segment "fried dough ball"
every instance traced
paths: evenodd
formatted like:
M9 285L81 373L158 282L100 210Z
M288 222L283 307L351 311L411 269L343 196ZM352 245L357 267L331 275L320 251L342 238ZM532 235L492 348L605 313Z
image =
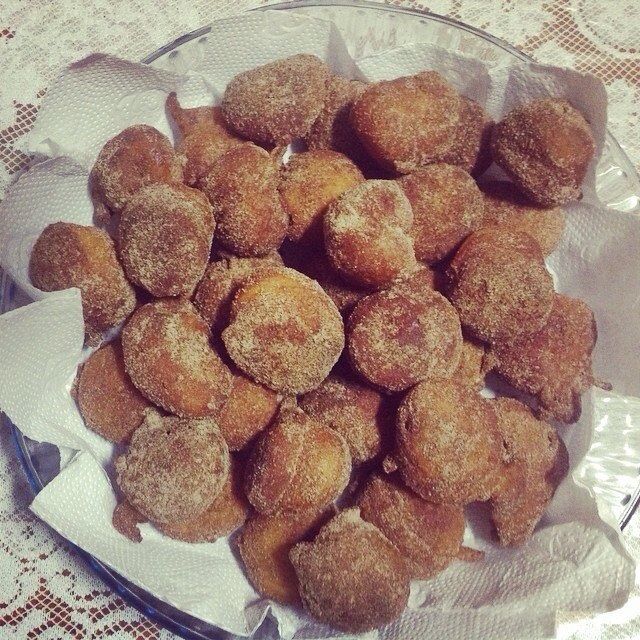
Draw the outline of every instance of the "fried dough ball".
M387 286L398 276L414 269L416 265L411 229L413 216L410 203L396 182L383 180L369 180L346 191L329 206L324 216L324 235L326 252L332 266L348 281L357 286L372 289L378 289Z
M484 365L485 349L483 344L471 338L463 337L459 363L451 378L468 385L478 390L482 389L484 385L485 374Z
M240 256L263 256L278 248L284 239L288 223L287 216L282 207L277 189L278 179L278 169L268 152L250 143L245 143L226 152L218 158L204 178L199 183L212 205L217 227L216 238L222 245Z
M238 538L238 548L249 580L260 594L279 603L295 605L300 603L296 576L289 557L289 552L293 545L307 538L326 518L326 514L315 511L308 512L267 515L257 515L248 521Z
M330 72L326 64L314 55L299 54L263 65L239 74L230 81L223 96L222 111L226 123L239 134L257 143L269 146L289 144L292 140L306 135L319 114L325 99Z
M192 543L213 542L219 538L228 535L239 527L243 525L249 514L249 505L243 493L241 469L237 461L231 458L229 473L227 478L211 504L201 513L194 517L181 520L162 523L154 523L157 529L170 538Z
M83 365L78 376L77 399L79 409L87 426L111 442L124 442L143 421L145 412L151 405L134 386L125 370L121 344L119 339L105 345L92 354Z
M479 176L488 168L491 163L490 143L491 133L494 123L481 106L474 100L461 96L462 106L460 117L453 142L448 152L441 158L441 162L459 166L475 177Z
M397 414L396 449L395 458L404 482L424 499L438 503L463 505L478 500L487 500L497 487L497 471L502 455L501 440L493 405L468 386L452 380L434 380L418 383L402 400Z
M236 291L245 283L250 276L271 275L280 271L280 264L269 255L262 258L243 258L231 257L211 262L207 268L202 279L199 284L194 299L194 304L202 316L210 326L214 336L218 335L228 324L231 304Z
M563 210L558 208L546 208L533 205L527 202L517 190L514 184L504 181L493 181L481 185L484 197L484 212L483 227L497 226L527 233L538 242L544 255L549 255L557 246L563 233L565 224L565 214Z
M122 322L134 310L136 299L134 290L125 277L124 271L118 261L112 240L106 232L95 227L57 221L45 228L34 245L29 264L29 276L34 287L47 292L75 287L80 288L86 335L91 339Z
M542 516L558 485L568 472L568 454L565 446L552 426L535 418L528 407L515 399L498 398L493 402L498 419L498 425L506 448L506 459L501 468L501 484L491 501L491 512L501 545L520 545L530 538L536 525Z
M125 368L135 386L150 400L169 412L184 417L199 417L217 415L226 401L231 389L232 374L210 345L207 325L187 300L161 300L139 307L126 325L122 333L122 340Z
M283 206L289 217L288 238L294 241L318 242L322 237L322 216L327 206L348 189L364 181L361 171L351 160L342 154L331 150L323 149L296 154L281 170L279 190Z
M591 355L597 339L597 329L592 311L583 301L559 294L555 294L551 313L545 325L538 332L510 341L498 342L492 345L487 355L488 366L492 368L517 389L537 396L539 415L545 419L553 419L566 423L573 423L579 419L581 412L581 395L594 384Z
M272 427L259 438L251 454L245 477L245 488L248 499L258 512L265 514L294 511L320 510L332 503L346 487L351 471L351 459L347 443L340 434L296 408L282 408Z
M173 417L161 417L157 414L147 413L145 421L132 435L127 452L116 459L115 466L117 483L128 501L145 516L153 522L162 523L184 520L197 517L207 509L221 492L229 474L230 459L227 446L214 421L210 419L188 419Z
M201 278L208 261L215 224L211 206L202 192L182 185L153 184L140 189L130 199L122 212L118 228L119 255L129 280L157 297L190 295Z
M484 205L482 195L472 177L465 171L459 167L448 164L433 164L401 178L398 182L410 202L413 212L413 223L411 234L413 238L416 258L430 264L440 261L459 245L462 240L479 227L482 221Z
M361 288L357 288L346 282L338 275L329 262L324 249L324 241L317 245L303 245L288 243L282 247L283 258L286 265L302 273L318 283L343 315L348 314L359 300L366 296L369 292Z
M275 392L255 382L239 373L234 373L232 386L230 394L225 404L217 418L220 430L231 451L238 451L244 448L256 435L264 430L272 421L278 409L279 403L279 397Z
M90 174L89 180L91 193L94 205L95 217L98 222L107 222L112 214L120 213L131 196L141 187L156 183L181 183L183 179L182 158L176 154L169 139L153 127L146 125L134 125L124 130L105 144L98 155Z
M367 85L357 80L351 80L341 76L332 75L327 85L327 94L321 110L305 139L308 149L332 149L346 155L356 162L361 166L367 164L368 158L350 122L350 113L353 102L363 91Z
M357 502L362 518L377 527L396 547L406 560L412 579L428 579L448 566L459 555L465 526L463 507L451 505L429 503L401 485L397 480L374 473L368 480Z
M432 70L414 75L369 85L355 101L351 109L351 123L367 152L383 166L402 174L410 173L428 164L441 161L451 149L460 121L463 103L461 98L441 75Z
M454 309L447 299L429 286L430 270L423 270L415 273L386 290L366 297L359 302L349 317L347 325L347 347L350 361L355 370L372 384L391 392L402 391L427 378L449 378L458 366L462 341L460 322Z
M381 452L383 437L389 430L388 426L389 415L382 395L376 391L340 374L332 373L318 388L303 396L299 401L299 406L309 415L340 433L346 440L354 463L360 463L372 459Z
M450 282L448 297L458 312L462 325L473 336L483 341L512 340L519 336L532 334L541 328L547 320L551 311L554 293L552 277L545 267L541 250L537 242L526 233L491 227L475 232L465 240L450 263L448 273Z
M182 136L181 140L176 146L176 151L186 158L184 169L184 180L186 184L193 186L197 185L199 180L205 176L218 158L228 150L245 142L226 127L221 108L217 106L205 106L193 108L182 108L175 93L170 93L166 101L167 110L177 126Z
M552 98L534 100L514 109L493 128L491 147L493 159L529 198L538 205L550 207L562 205L581 197L581 184L586 174L587 168L595 153L595 142L589 125L581 113L565 100Z
M232 304L230 325L222 332L222 339L232 360L246 375L274 390L288 394L304 393L318 386L328 374L340 355L344 346L344 329L341 317L335 305L316 282L291 269L282 267L277 274L252 276L237 292Z
M360 632L374 629L392 621L402 613L408 601L410 582L409 575L404 560L394 545L375 526L361 519L357 507L340 513L323 526L313 542L304 542L294 545L289 555L299 582L299 590L305 610L316 619L343 631Z

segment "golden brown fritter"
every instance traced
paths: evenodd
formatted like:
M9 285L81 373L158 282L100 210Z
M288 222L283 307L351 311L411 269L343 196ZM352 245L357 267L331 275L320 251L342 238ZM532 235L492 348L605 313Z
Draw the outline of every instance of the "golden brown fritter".
M553 98L533 100L514 109L500 122L495 125L492 135L491 148L493 159L531 200L539 205L551 207L565 204L581 197L581 186L589 164L595 153L595 142L589 125L581 113L565 100Z
M184 520L201 515L212 503L221 491L228 477L230 461L228 449L214 421L210 419L188 419L173 417L163 418L155 414L148 413L144 422L132 435L127 452L116 459L115 464L117 484L131 505L150 520L160 523Z
M326 95L330 71L326 64L314 55L299 54L263 65L239 74L228 83L221 104L224 119L231 128L241 135L256 143L269 146L289 144L293 139L305 136L320 112Z
M485 351L484 345L472 338L463 336L459 363L451 378L478 390L484 388L485 374L485 367L484 363Z
M268 427L277 412L280 400L278 394L260 384L255 382L238 372L234 371L232 388L228 398L217 418L219 428L231 451L238 451L242 449L259 433Z
M502 442L493 405L468 386L452 380L433 379L417 384L402 400L397 415L396 448L395 459L404 482L424 499L439 503L464 505L477 500L487 500L495 491L498 481L498 470L502 455Z
M447 289L447 295L459 314L462 325L471 335L483 341L512 340L519 336L531 334L539 330L546 322L550 314L554 294L552 278L545 267L541 250L537 242L529 234L494 227L490 227L476 232L469 236L457 251L448 268L449 285Z
M403 174L412 172L426 165L443 160L451 150L455 140L463 106L462 99L441 75L433 71L427 71L411 76L398 78L369 85L355 101L351 109L351 123L366 151L384 167Z
M459 506L431 503L424 500L406 488L396 479L378 474L372 474L366 483L357 501L362 518L374 525L393 543L406 560L412 579L428 579L444 569L457 557L460 551L465 524L463 507Z
M279 191L283 206L289 217L287 236L290 240L316 244L322 241L322 217L327 206L348 189L364 181L361 171L351 160L341 153L326 149L308 151L294 155L281 170Z
M182 136L176 147L176 151L186 158L184 169L184 180L187 185L196 186L199 180L204 177L217 159L228 150L243 143L243 139L233 133L226 127L221 108L217 106L204 106L193 108L181 108L175 93L170 93L166 101L166 109L176 124Z
M216 240L237 255L245 257L255 257L264 256L279 247L285 236L288 222L287 215L282 207L277 189L278 181L278 168L267 151L250 143L245 143L222 154L214 163L207 174L200 181L200 186L211 203L217 225Z
M142 537L138 525L147 521L145 517L126 500L123 500L115 506L112 516L112 525L116 530L131 541L138 543L142 541Z
M304 395L299 401L299 405L307 414L339 432L346 439L354 463L361 463L375 457L381 452L384 437L389 431L389 413L381 394L349 377L333 372L318 388Z
M300 604L296 574L289 558L289 552L293 545L309 537L326 518L326 513L314 511L268 515L257 515L249 519L238 538L238 548L249 580L260 594L282 604Z
M332 149L348 156L361 165L366 160L365 153L350 122L350 113L353 102L362 92L366 86L362 81L352 80L336 75L331 75L327 85L327 93L320 112L309 132L305 137L305 141L310 149Z
M429 264L440 261L450 253L473 231L481 226L484 206L482 195L472 177L461 168L450 164L432 164L409 175L402 177L398 182L411 204L413 215L413 225L411 229L416 258Z
M546 509L557 487L568 471L568 456L566 448L552 426L535 418L527 406L516 400L508 398L497 398L493 402L506 452L505 460L501 467L501 482L491 501L491 512L500 543L504 545L514 545L521 544L530 538L536 525Z
M329 206L324 216L324 235L326 252L331 264L344 279L358 287L377 289L386 287L397 277L414 269L416 265L413 243L410 233L413 217L410 203L396 182L383 180L369 180L346 191Z
M198 286L194 300L194 304L206 322L210 325L213 336L218 336L228 324L231 304L234 296L237 291L247 280L251 275L256 277L260 274L272 274L278 272L280 264L269 254L262 258L238 258L233 256L227 257L211 262L206 269L203 277Z
M146 125L134 125L124 130L105 144L98 155L89 177L91 194L94 205L94 215L97 222L107 222L112 214L120 213L131 196L141 187L156 183L181 183L183 179L183 159L176 154L168 138L153 127Z
M350 361L354 369L368 381L376 386L391 392L402 391L427 378L446 378L452 375L459 363L462 337L459 319L453 307L446 298L431 288L431 270L423 269L399 281L388 289L363 298L356 306L347 321L347 348Z
M361 519L357 509L349 509L340 513L324 525L313 541L295 544L289 554L299 582L299 589L305 610L318 621L347 632L360 632L374 629L390 622L399 616L407 604L409 593L409 575L404 560L394 545L373 525Z
M213 542L219 538L228 535L242 525L248 516L250 507L243 493L241 468L236 460L232 458L227 479L209 507L199 515L187 519L154 524L164 535L181 541L194 543Z
M29 264L29 275L33 286L47 292L76 287L80 289L87 340L94 341L104 332L116 326L132 313L137 302L133 288L126 279L122 267L118 261L112 240L106 232L95 227L57 221L45 228L34 245Z
M333 502L342 492L346 486L351 472L351 459L347 443L340 434L322 423L308 416L301 410L283 408L272 427L259 438L252 451L245 478L245 488L248 499L259 512L265 514L294 511L321 510Z
M169 412L184 417L216 416L227 400L232 384L232 374L209 343L208 327L192 305L186 299L156 301L138 308L126 325L122 334L122 340L125 368L135 386L150 400Z
M79 373L76 397L79 409L87 426L112 442L125 442L143 420L145 412L151 405L134 386L125 370L120 340L116 339L94 352L82 366Z
M157 297L190 295L201 278L208 262L215 222L211 206L202 192L182 185L153 184L140 189L130 199L122 211L118 227L118 240L119 256L129 280Z
M565 222L565 214L563 210L556 207L548 208L537 206L527 202L525 198L518 191L514 184L506 181L493 181L482 184L482 189L484 196L484 212L483 227L496 226L527 233L538 242L544 255L551 254L559 242L564 230Z
M304 393L318 386L328 374L340 355L344 346L344 330L341 316L334 304L317 283L292 269L282 267L276 274L252 277L236 294L232 304L230 324L222 333L222 339L232 360L246 375L274 390L288 394Z
M597 339L597 330L592 310L583 301L560 294L555 294L551 313L545 325L536 333L511 341L499 341L490 348L487 357L488 366L494 369L518 390L535 395L538 401L538 410L540 417L570 423L578 421L581 411L580 395L594 384L591 355Z

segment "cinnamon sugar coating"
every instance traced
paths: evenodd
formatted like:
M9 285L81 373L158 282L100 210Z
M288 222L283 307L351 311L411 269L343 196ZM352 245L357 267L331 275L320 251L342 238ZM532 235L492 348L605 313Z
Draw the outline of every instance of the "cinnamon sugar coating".
M95 338L105 331L116 326L132 313L136 303L135 291L129 283L117 258L113 242L106 232L95 227L57 221L45 228L34 245L29 264L29 274L32 284L43 291L55 291L76 287L81 290L85 330L89 339Z
M231 533L238 528L243 525L249 513L249 505L243 493L241 469L237 461L231 458L228 476L222 487L208 508L200 514L194 517L182 520L154 523L163 534L175 539L190 543L212 542Z
M448 268L449 285L447 294L458 313L463 327L475 337L483 341L511 340L517 337L534 333L544 325L550 315L554 294L552 278L545 267L541 250L537 242L526 233L493 227L477 231L469 236L457 251Z
M200 186L210 201L217 224L216 239L225 247L241 257L263 256L279 247L285 236L288 222L287 215L282 207L277 189L278 181L278 168L268 152L249 142L231 149L220 156L200 182Z
M304 395L299 401L299 406L309 415L340 433L346 439L354 463L360 463L371 459L381 453L384 435L389 431L389 414L382 395L378 392L344 375L332 373L318 388Z
M537 206L528 202L513 183L502 181L494 181L481 184L484 198L484 210L483 227L496 226L527 233L537 241L544 255L549 255L559 243L565 227L565 214L562 209L555 207L550 208Z
M402 174L410 173L428 164L444 160L452 149L461 117L463 102L459 95L438 72L427 71L411 76L398 78L369 85L355 101L351 109L351 123L366 151L383 166Z
M176 154L169 139L153 127L146 125L134 125L127 128L105 143L97 157L89 177L90 187L97 222L107 222L112 214L120 213L131 196L141 187L156 183L180 183L183 179L183 158Z
M149 412L145 421L132 435L127 452L116 459L115 464L117 483L128 501L145 516L152 521L160 523L197 517L207 509L222 490L229 473L229 451L213 420L203 419L196 420L173 417L163 418Z
M92 354L82 366L78 376L77 397L78 407L87 426L112 442L124 442L143 421L145 412L151 405L134 386L125 370L120 340L116 339L102 347Z
M184 174L184 180L187 185L196 186L199 180L205 176L218 158L228 150L243 143L244 140L229 130L225 124L221 108L217 106L204 106L192 108L182 108L175 93L169 93L166 102L166 109L180 131L182 137L176 146L176 151L185 157Z
M248 376L274 390L290 394L304 393L318 386L328 374L340 355L344 346L344 331L342 319L335 305L316 282L291 269L282 267L277 273L252 277L237 291L232 305L230 323L222 333L222 339L232 360Z
M411 204L413 215L412 233L416 258L429 264L440 261L458 246L462 240L479 227L482 221L484 205L482 195L475 182L468 173L459 167L449 164L439 164L430 165L409 175L402 177L398 182Z
M412 579L428 579L444 569L457 557L460 551L465 524L463 508L459 506L427 502L405 487L395 478L378 474L371 474L357 500L362 518L374 525L395 545L406 560Z
M297 409L282 409L273 426L259 438L251 454L245 477L245 486L247 497L256 510L264 514L295 511L321 510L333 502L342 492L346 486L351 472L351 460L347 443L339 433Z
M308 512L284 513L269 515L257 515L249 519L238 538L238 548L247 574L250 581L260 594L279 603L296 605L300 604L297 579L289 557L289 552L293 545L309 537L326 518L324 513L313 510Z
M498 420L498 425L505 445L506 457L500 468L501 482L491 501L491 512L500 543L504 545L519 545L530 538L536 525L544 513L558 485L568 472L568 454L564 444L553 427L545 422L536 419L528 407L515 399L498 398L493 401Z
M362 173L354 163L341 153L324 149L295 154L281 170L279 191L283 206L289 217L288 238L294 241L317 242L322 240L322 217L327 206L346 190L364 181Z
M170 413L185 417L199 417L217 415L226 401L231 389L232 374L209 343L208 326L187 300L161 300L139 307L124 328L122 335L122 343L126 370L135 386L149 399Z
M376 386L392 392L404 390L427 378L446 378L451 376L458 366L462 341L460 322L453 307L446 298L431 288L430 278L431 272L427 269L422 269L399 281L387 290L362 298L349 317L347 325L347 345L350 361L355 370L368 381Z
M215 224L211 206L202 192L182 185L153 184L139 189L130 199L122 212L118 228L119 254L129 280L157 297L190 295L201 278L208 261Z
M424 499L439 503L464 505L477 500L487 500L494 492L498 484L498 470L502 455L502 443L493 405L467 386L455 381L434 379L420 383L410 390L401 402L397 415L396 448L395 458L402 478L406 484Z
M328 207L324 217L324 229L325 247L330 263L343 278L357 287L377 289L386 287L397 277L414 269L416 265L413 243L410 233L413 220L413 216L410 203L396 182L383 180L369 180L346 191Z
M493 128L491 150L493 159L535 204L549 207L562 205L581 197L581 186L589 164L595 153L595 142L589 125L581 113L565 100L553 98L533 100L514 109Z
M221 106L224 119L231 128L242 136L259 144L270 146L277 145L286 145L294 139L306 135L319 113L325 98L330 71L326 64L314 55L299 54L263 65L239 74L230 81L226 88Z
M392 621L400 615L407 604L409 593L409 575L404 560L396 548L377 528L360 517L357 509L349 509L340 513L323 526L313 541L295 544L289 555L299 581L299 589L305 610L318 621L347 632L361 632L374 629Z
M535 395L538 400L538 410L540 417L570 423L577 421L581 413L581 395L595 383L591 355L597 340L597 331L593 313L584 301L555 293L551 312L545 325L537 332L509 341L499 341L492 345L487 355L487 364L518 390Z

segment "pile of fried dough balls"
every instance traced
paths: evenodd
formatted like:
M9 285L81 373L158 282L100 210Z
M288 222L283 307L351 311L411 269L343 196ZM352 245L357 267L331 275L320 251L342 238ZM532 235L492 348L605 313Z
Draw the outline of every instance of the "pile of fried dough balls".
M36 242L29 265L32 283L45 292L73 287L81 289L87 344L97 346L107 331L124 324L120 336L95 350L80 370L74 392L87 426L126 450L114 461L119 504L112 519L119 532L140 541L138 523L149 522L165 535L187 542L213 541L243 527L233 539L252 585L267 599L303 607L315 620L354 633L391 623L406 607L411 579L429 579L456 560L473 561L483 555L462 545L466 504L486 501L500 545L520 545L530 537L568 468L567 450L551 422L572 423L580 417L580 395L594 383L590 360L596 339L595 318L585 302L557 293L544 262L563 234L565 214L560 207L581 196L581 185L596 147L586 119L564 99L547 98L520 105L495 124L476 101L461 95L435 71L370 84L339 77L314 55L295 55L240 74L228 84L221 105L183 108L172 93L165 107L180 136L176 146L151 125L133 125L105 143L89 176L97 224L109 229L58 222L47 227ZM485 398L479 392L489 371L503 379L518 397ZM481 175L494 162L510 181L482 181ZM294 139L301 150L284 161L286 148Z

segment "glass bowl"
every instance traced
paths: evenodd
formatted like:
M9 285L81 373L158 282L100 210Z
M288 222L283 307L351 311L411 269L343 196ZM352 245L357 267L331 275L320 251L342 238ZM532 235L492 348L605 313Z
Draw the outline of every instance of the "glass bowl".
M352 52L359 56L375 53L380 50L414 42L430 42L452 51L475 57L490 66L515 61L532 61L529 57L498 38L452 19L421 11L363 1L344 2L297 0L254 9L292 11L332 20L337 24ZM611 510L622 528L627 524L640 501L639 452L622 425L616 433L611 434L612 424L606 430L596 429L594 442L583 466L581 479ZM88 564L117 594L152 620L183 638L203 640L230 638L230 634L184 613L129 582L91 555L77 548L77 552ZM600 199L607 208L640 214L640 179L633 165L612 135L607 133L604 149L597 169L596 188ZM32 441L22 435L16 427L10 424L17 453L33 491L37 494L60 470L60 453L56 446ZM188 68L191 57L198 55L198 48L206 40L210 27L205 27L182 36L146 57L143 62L158 68L180 72ZM30 302L3 273L0 294L0 313ZM256 635L262 638L276 638L277 632L267 619Z

